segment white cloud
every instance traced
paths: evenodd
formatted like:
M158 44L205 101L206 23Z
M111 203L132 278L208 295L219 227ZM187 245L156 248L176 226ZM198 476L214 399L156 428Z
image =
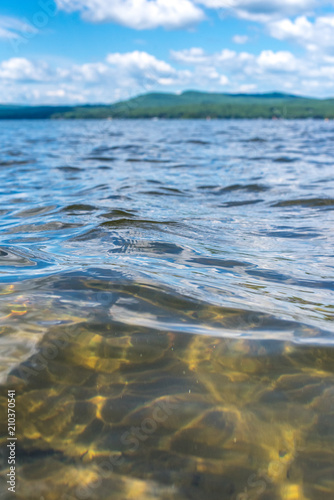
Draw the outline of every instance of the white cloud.
M287 16L291 16L306 12L316 6L328 3L328 1L322 0L272 0L268 1L258 0L197 0L197 3L201 4L209 8L222 9L241 18L261 22L267 22L271 20Z
M205 9L221 11L225 15L229 15L243 19L267 24L275 22L286 21L295 16L305 16L312 14L313 10L328 5L333 6L333 0L272 0L268 1L260 0L54 0L56 9L70 13L79 12L85 21L96 23L114 22L138 30L152 29L162 27L169 29L178 29L192 26L206 19ZM7 16L0 16L0 38L11 39L23 38L28 39L39 32L35 24L33 15L31 21ZM246 43L247 39L245 35L235 35L234 39L235 43ZM45 16L50 15L52 18L55 13L49 14L44 12L41 3L41 13ZM279 30L280 26L275 27Z
M195 24L204 19L204 12L199 8L190 0L55 0L58 8L70 12L79 11L84 19L93 22L113 22L139 30L156 28L160 26L170 29L175 29Z
M54 103L111 102L138 94L148 92L158 88L162 89L177 85L188 85L192 80L192 73L185 69L175 69L168 63L145 52L136 51L127 53L113 53L108 55L105 61L80 65L76 64L65 67L54 67L42 61L31 61L25 58L12 58L0 63L0 92L3 97L2 102Z
M127 53L114 53L108 55L106 61L115 70L117 70L118 76L129 82L132 81L132 86L139 85L142 91L148 91L152 89L154 85L168 86L179 83L179 81L189 77L189 72L182 70L178 71L166 62L158 59L152 55L142 51L135 51Z
M319 96L327 96L334 93L334 58L326 56L310 58L306 57L298 58L289 51L279 51L263 50L257 55L246 52L238 52L225 49L219 52L209 54L199 48L193 48L180 51L171 51L171 57L178 64L191 66L195 81L205 82L201 75L209 75L208 67L211 73L215 70L217 74L224 75L228 80L228 92L248 92L257 89L264 91L270 91L274 90L309 95L311 88L307 85L308 79L312 81L312 92ZM215 80L216 90L219 90L219 79ZM224 78L220 82L226 82Z
M223 86L226 85L228 85L230 83L228 77L224 76L226 75L221 75L219 78L219 84Z
M156 28L160 26L169 29L181 28L193 25L205 19L205 14L203 8L219 10L233 16L248 20L264 23L280 20L291 16L306 15L314 8L318 8L328 4L334 4L329 0L272 0L268 1L258 0L55 0L58 8L68 12L80 12L84 20L95 23L106 22L114 22L137 30ZM236 43L245 43L245 41L236 41Z
M334 28L334 15L325 16L317 17L312 23L306 16L300 16L293 21L289 19L284 19L270 23L268 27L271 35L272 36L280 40L286 40L295 42L306 47L308 50L313 51L320 49L328 49L333 50Z
M282 51L274 52L270 50L262 51L256 61L257 65L261 69L272 71L277 71L281 73L296 71L297 67L297 62L295 56L291 53L287 51Z
M189 64L197 66L202 65L220 66L224 63L226 67L231 61L234 65L237 60L243 57L243 53L236 54L237 52L227 49L223 49L222 51L212 54L207 54L203 49L199 48L192 48L179 51L171 51L171 58L178 63Z
M308 11L313 8L328 4L331 0L272 0L268 1L258 0L55 0L59 9L69 12L79 11L86 20L93 22L100 22L113 21L137 29L146 29L161 26L169 28L178 28L204 20L204 14L198 5L211 9L221 9L243 18L263 22L271 19L297 15Z
M232 39L234 43L240 44L244 44L248 41L249 37L246 35L234 35Z
M52 76L52 71L45 63L41 62L38 65L24 58L11 58L11 59L4 61L0 64L0 79L6 80L25 81L44 81L49 80Z
M218 67L228 69L233 71L248 72L258 72L266 71L270 72L275 71L284 72L296 70L297 64L295 57L291 52L285 51L274 52L270 50L264 50L258 56L245 52L237 52L226 49L216 53L211 54L207 54L201 49L196 48L179 51L171 51L171 55L174 60L180 63L188 64L192 64L196 66L205 66L210 65L214 67Z
M109 69L107 65L101 61L97 63L87 63L80 65L74 65L71 70L65 70L63 77L66 79L71 79L75 81L84 81L90 84L99 83L105 79L107 79L109 75Z
M243 50L222 49L214 53L206 53L200 46L171 52L169 61L162 60L147 52L138 50L126 53L111 53L103 61L59 65L17 57L0 62L0 93L7 102L110 102L153 90L170 90L190 88L217 91L247 92L256 90L277 90L308 94L313 92L317 95L334 94L334 14L320 14L318 9L324 6L334 5L334 0L217 0L55 0L58 8L68 12L79 12L83 19L92 22L113 22L138 30L158 28L175 29L190 26L205 19L206 8L222 11L223 18L229 15L248 20L264 23L264 28L271 37L284 42L296 43L307 50L304 56L296 56L284 46L284 50L270 50L273 45L268 44L257 55ZM0 38L10 41L14 47L22 40L27 41L40 31L27 20L0 15ZM235 44L247 44L248 35L235 34L232 39Z
M334 84L334 56L296 57L291 52L265 50L255 54L244 51L235 51L224 49L215 53L207 53L200 47L171 52L171 62L164 61L146 52L136 51L125 53L110 53L103 61L91 63L60 65L20 58L12 58L0 63L0 91L3 102L42 104L108 103L151 91L173 91L192 88L211 91L237 92L271 91L275 90L307 95L312 94L320 96L333 94Z
M140 51L136 51L124 54L118 53L109 54L106 59L108 63L112 65L121 66L130 70L131 71L148 71L161 73L168 74L175 73L175 70L167 63L165 61L159 60L154 56L146 52Z
M198 65L203 64L207 65L209 64L213 65L224 63L230 61L235 61L239 57L244 58L247 53L238 53L229 49L224 49L218 53L210 54L205 53L204 49L198 48L192 48L179 51L171 51L171 58L178 63Z

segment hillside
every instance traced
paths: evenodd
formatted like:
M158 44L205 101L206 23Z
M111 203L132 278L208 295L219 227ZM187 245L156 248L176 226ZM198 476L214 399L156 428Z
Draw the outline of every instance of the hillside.
M283 117L289 119L320 118L334 118L334 99L320 100L279 93L257 94L225 94L188 91L181 94L153 93L142 95L129 100L114 104L110 106L76 108L66 113L58 114L54 117L69 118L150 118L156 117L161 118L217 118L262 118Z
M276 118L299 119L311 118L322 119L326 118L334 119L334 99L315 99L280 93L254 94L233 94L211 93L192 91L187 91L180 94L160 93L150 93L110 105L60 106L0 106L0 119L94 119L117 118L181 118L185 119L200 118Z

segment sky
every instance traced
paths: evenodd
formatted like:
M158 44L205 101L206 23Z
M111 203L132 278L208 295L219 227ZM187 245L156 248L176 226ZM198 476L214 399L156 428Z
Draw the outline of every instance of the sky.
M110 103L148 92L181 92L187 89L228 93L255 93L277 91L293 94L318 97L334 97L334 1L314 0L27 0L1 0L0 11L0 103L33 104L65 104Z

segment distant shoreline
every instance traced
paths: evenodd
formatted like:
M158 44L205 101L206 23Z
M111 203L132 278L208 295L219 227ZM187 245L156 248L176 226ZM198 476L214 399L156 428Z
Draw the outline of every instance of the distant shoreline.
M275 92L266 94L223 94L188 91L181 94L153 93L143 95L124 101L109 105L54 106L30 106L0 105L0 120L49 119L185 119L286 119L290 120L299 119L334 119L334 99L319 99L303 97Z
M268 118L262 117L242 118L238 117L224 118L210 118L212 117L204 118L172 118L160 117L155 121L185 121L231 121L235 120L240 121L254 121L259 120L271 122L274 121L289 121L291 122L296 121L329 122L334 121L334 118L320 117L312 118L314 117L298 118ZM26 121L30 122L47 121L54 123L60 122L83 121L108 121L106 118L65 118L20 118L13 117L9 118L4 118L0 117L0 122L13 122L17 121L22 122ZM142 120L145 121L154 121L154 118L141 117L135 118L123 118L117 117L109 121L130 121L134 122Z

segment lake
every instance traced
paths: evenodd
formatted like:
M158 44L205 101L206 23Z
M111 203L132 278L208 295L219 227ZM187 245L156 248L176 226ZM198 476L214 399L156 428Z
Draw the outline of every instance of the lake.
M152 500L332 500L334 496L334 278L333 266L334 230L334 178L333 174L334 122L314 121L235 120L41 121L0 121L0 315L1 499L14 498L6 483L8 471L7 391L15 391L16 429L16 498L20 500Z

